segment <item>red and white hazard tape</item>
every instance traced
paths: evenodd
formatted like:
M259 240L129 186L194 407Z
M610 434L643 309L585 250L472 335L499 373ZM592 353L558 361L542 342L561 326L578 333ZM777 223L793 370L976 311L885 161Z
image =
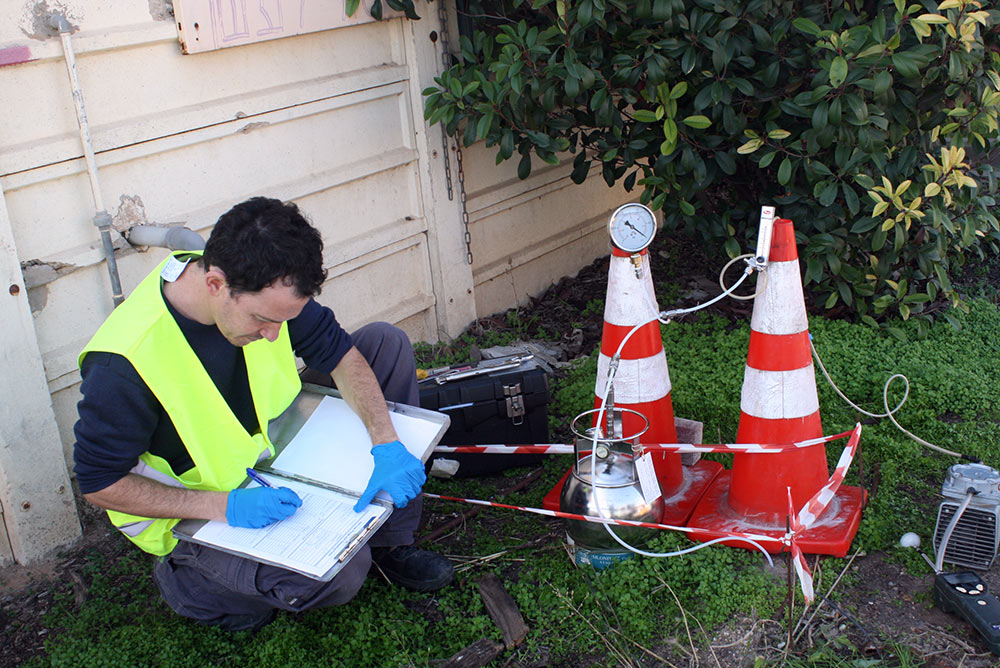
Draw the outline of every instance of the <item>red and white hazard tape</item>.
M686 444L678 443L642 444L642 448L649 451L662 450L678 452L723 453L745 453L764 454L775 453L822 444L850 436L855 432L852 430L829 436L824 436L786 444L735 443L717 444ZM575 451L572 445L560 444L512 444L506 445L491 444L471 446L435 446L434 453L501 454L571 454Z
M686 533L752 540L758 542L775 542L788 543L788 538L736 532L720 532L691 527L687 527L629 520L598 517L532 507L521 506L468 498L455 497L423 492L423 496L428 498L516 510L541 515L603 524L678 531Z
M860 439L861 427L860 422L851 433L851 437L841 454L833 474L828 482L810 498L799 512L796 517L804 529L808 529L824 511L834 497L845 477L848 469L853 460Z
M805 560L804 555L795 538L804 528L798 516L794 511L792 496L790 487L786 487L788 498L788 505L790 521L789 542L792 563L802 590L807 607L814 599L814 591L812 575Z

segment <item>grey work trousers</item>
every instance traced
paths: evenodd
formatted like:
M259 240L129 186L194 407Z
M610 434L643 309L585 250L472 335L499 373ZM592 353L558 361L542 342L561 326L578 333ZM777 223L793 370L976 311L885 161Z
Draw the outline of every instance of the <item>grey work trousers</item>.
M166 603L179 615L234 631L259 628L272 619L277 608L293 612L348 603L360 590L371 564L370 547L388 547L411 544L421 516L422 502L419 496L405 507L395 510L383 526L330 582L321 582L279 567L263 564L182 540L170 554L157 560L154 570L154 578ZM420 405L412 347L404 332L386 323L371 323L352 334L355 346L367 360L380 384L386 400L411 405ZM330 375L307 370L302 375L304 381L330 385Z

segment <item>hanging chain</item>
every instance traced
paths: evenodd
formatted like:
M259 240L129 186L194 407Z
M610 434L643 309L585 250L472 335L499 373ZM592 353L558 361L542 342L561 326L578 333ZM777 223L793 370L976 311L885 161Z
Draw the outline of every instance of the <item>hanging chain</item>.
M464 241L467 253L466 260L468 265L473 265L473 256L471 248L470 220L466 202L467 198L466 194L462 152L460 143L456 138L454 147L458 168L458 188L462 211L462 220L464 232ZM448 19L445 0L438 0L439 6L439 18L441 25L442 64L445 71L451 66L451 56L448 39ZM452 174L450 160L450 149L448 137L444 124L441 125L446 181L449 202L454 200Z
M449 60L450 54L449 48L447 28L448 24L448 19L444 0L439 0L439 18L441 26L442 64L444 71L450 66ZM452 202L454 198L453 191L449 144L445 126L442 122L441 127L442 143L448 198Z
M456 139L456 157L458 165L458 182L460 199L462 211L462 218L464 230L464 238L467 254L466 260L468 265L473 265L473 256L471 248L470 219L466 202L467 197L466 193L463 163L463 157L461 147Z

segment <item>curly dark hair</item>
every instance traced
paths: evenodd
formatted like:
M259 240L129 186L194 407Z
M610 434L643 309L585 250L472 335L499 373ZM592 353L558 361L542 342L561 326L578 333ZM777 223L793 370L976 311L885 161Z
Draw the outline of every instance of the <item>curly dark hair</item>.
M230 290L236 293L255 293L280 280L286 285L293 286L300 297L313 297L319 294L327 275L323 265L323 242L320 234L305 218L294 203L263 197L254 197L233 207L219 218L206 244L201 261L205 268L216 266L225 273Z

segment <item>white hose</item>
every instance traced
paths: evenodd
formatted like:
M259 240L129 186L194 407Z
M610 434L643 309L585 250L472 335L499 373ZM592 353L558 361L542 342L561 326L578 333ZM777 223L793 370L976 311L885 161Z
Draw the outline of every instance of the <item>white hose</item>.
M726 289L722 281L722 274L720 274L720 285L722 285L723 292L709 301L686 309L677 309L669 311L659 312L657 318L660 323L664 324L668 324L673 317L689 314L708 307L728 296L738 299L732 292L741 285L744 280L754 271L754 267L748 264L739 280L730 288ZM727 269L733 262L748 256L741 256L730 261L726 266ZM746 298L752 298L758 295L759 291Z
M748 543L764 555L770 566L774 566L771 556L759 543L749 538L735 537L721 537L680 550L672 552L660 553L655 553L642 550L627 543L614 532L608 524L602 524L606 531L618 544L632 552L646 557L659 558L679 556L693 552L723 541L736 541ZM605 517L603 511L598 502L597 507L599 516L605 519L611 519Z
M832 379L813 344L810 334L810 346L814 357L823 375L834 390L846 403L859 412L873 418L888 418L900 431L921 445L946 455L962 458L962 454L947 449L925 441L901 426L894 417L894 413L900 410L908 398L910 387L908 378L902 374L893 374L886 382L883 388L883 405L886 412L881 414L872 413L863 409L849 399L839 388ZM889 410L888 399L888 391L891 383L898 378L902 379L905 384L904 395L895 408Z
M940 573L943 568L943 560L952 534L959 520L967 508L973 497L974 493L970 491L958 509L947 527L940 543L936 548L936 553L935 572Z
M729 296L736 300L745 301L753 299L761 294L765 288L767 283L767 274L765 269L748 263L748 268L756 268L760 272L761 282L756 291L750 295L742 296L731 294ZM753 258L754 254L746 254L735 257L725 265L720 273L719 280L720 287L725 291L726 289L724 281L724 277L730 266L739 260L745 260L748 258ZM738 283L732 287L733 290L740 284Z

